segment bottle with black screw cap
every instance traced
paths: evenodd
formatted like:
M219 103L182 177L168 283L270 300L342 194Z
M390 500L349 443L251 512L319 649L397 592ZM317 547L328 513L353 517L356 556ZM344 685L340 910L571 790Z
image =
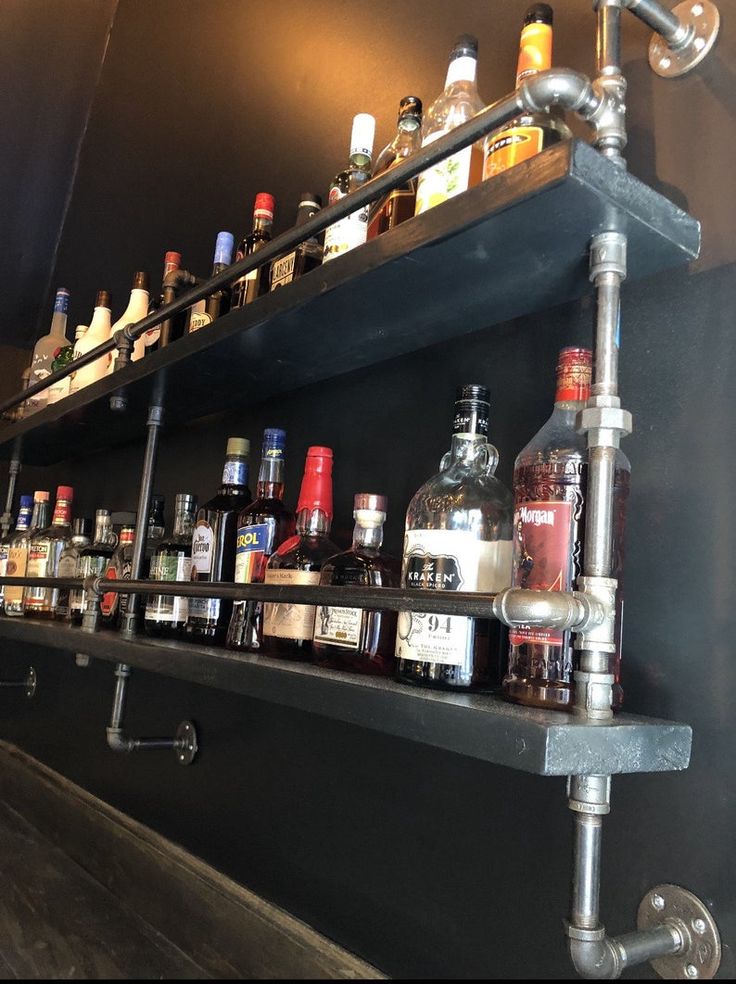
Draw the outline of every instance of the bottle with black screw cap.
M298 245L295 249L273 261L270 272L270 290L273 291L290 283L316 267L321 265L323 257L323 250L317 237L311 237ZM295 228L300 226L322 209L322 200L320 196L312 192L303 192L300 199L295 222Z
M426 591L497 592L509 586L511 579L513 495L494 475L498 460L498 450L488 443L490 396L486 386L472 384L459 387L456 397L451 448L442 459L439 472L416 492L407 510L401 585L418 593L416 610L399 614L396 649L398 679L409 683L447 689L489 689L500 684L501 626L492 620L422 613L420 593Z

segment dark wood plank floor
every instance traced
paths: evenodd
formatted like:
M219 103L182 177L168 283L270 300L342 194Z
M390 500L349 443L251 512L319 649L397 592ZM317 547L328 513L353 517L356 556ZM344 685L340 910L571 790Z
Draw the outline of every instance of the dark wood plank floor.
M204 979L207 974L153 928L122 906L116 898L5 804L0 803L0 979Z

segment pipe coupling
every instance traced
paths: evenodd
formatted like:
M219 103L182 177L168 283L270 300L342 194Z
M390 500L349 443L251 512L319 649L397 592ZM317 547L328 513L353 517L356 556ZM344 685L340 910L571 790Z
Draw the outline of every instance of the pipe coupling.
M611 785L611 775L577 775L568 777L567 793L568 797L568 807L575 812L599 817L610 813Z
M621 438L631 434L633 427L633 418L630 412L616 405L620 402L618 397L612 397L605 395L591 397L585 408L578 413L576 421L576 426L579 433L587 433L587 443L589 448L600 447L608 447L619 448Z
M627 238L626 234L614 231L607 231L595 235L591 241L589 251L589 279L594 283L600 275L609 273L616 274L623 280L627 274Z
M597 576L580 576L577 581L577 586L603 614L600 620L589 626L582 626L577 632L575 648L579 650L594 650L615 653L615 611L617 579Z
M626 116L626 79L619 73L602 75L592 82L592 89L597 101L597 107L588 120L595 131L595 147L610 158L621 158L621 163L625 165L621 154L627 143Z

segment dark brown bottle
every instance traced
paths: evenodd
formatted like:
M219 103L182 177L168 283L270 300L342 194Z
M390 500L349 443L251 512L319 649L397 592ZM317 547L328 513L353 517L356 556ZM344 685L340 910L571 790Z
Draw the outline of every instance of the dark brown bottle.
M422 103L418 97L406 96L400 101L396 136L381 152L376 161L373 177L378 176L414 154L421 148ZM370 206L367 237L371 239L388 231L413 216L415 211L417 179L413 178L400 187L393 189L378 201Z
M274 197L267 193L256 194L253 216L253 231L244 237L236 253L236 263L263 248L272 238L272 228L274 213ZM232 286L231 309L242 307L269 291L270 277L270 265L266 264L237 279Z
M322 248L317 238L313 237L306 240L289 253L275 260L271 266L271 292L288 284L322 263ZM295 225L297 228L317 213L322 207L321 197L310 192L304 192L301 197Z

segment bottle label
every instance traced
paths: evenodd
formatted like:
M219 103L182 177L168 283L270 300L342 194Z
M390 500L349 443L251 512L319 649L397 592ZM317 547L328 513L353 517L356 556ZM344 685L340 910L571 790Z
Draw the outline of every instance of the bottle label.
M6 576L11 577L20 577L25 576L28 557L28 545L27 542L22 546L16 547L9 547L8 552L8 558L6 564ZM4 595L6 608L11 605L20 606L22 602L24 593L24 587L6 586Z
M121 574L121 579L130 580L132 575L132 559L124 559L123 562ZM119 598L119 603L121 614L124 614L127 610L130 596L127 594L122 594Z
M58 577L76 577L78 558L76 553L69 553L60 558L57 571ZM55 608L55 614L60 618L65 618L69 616L72 591L61 588L59 592Z
M236 546L235 571L234 579L236 583L244 584L263 581L267 560L272 552L275 529L275 523L261 523L239 528L237 533Z
M405 534L403 570L402 581L407 588L427 590L495 592L508 586L510 581L512 544L510 540L488 541L478 540L472 532L457 530L412 530ZM396 656L401 659L458 666L466 665L472 656L470 649L473 643L472 619L460 616L435 615L418 612L401 612L398 621Z
M60 291L56 294L54 306L54 313L67 314L68 310L70 296L68 291Z
M490 178L538 154L543 149L544 137L544 131L541 127L533 126L520 126L508 128L490 137L486 146L483 174L484 179Z
M211 571L214 543L214 535L211 525L204 519L196 521L192 542L192 552L191 561L192 579L208 580Z
M247 482L247 463L243 460L227 460L224 467L222 477L222 485L228 485L245 486Z
M6 544L0 544L0 576L4 577L6 574L7 563L9 554L9 546Z
M213 322L212 316L203 311L196 311L192 310L190 316L189 321L188 332L192 333L202 328L207 326Z
M363 610L350 608L323 606L317 606L314 629L314 641L349 649L357 650L360 642L362 624Z
M538 590L571 591L573 575L573 503L556 501L527 501L516 506L514 517L513 586ZM521 627L510 630L509 639L512 645L522 645L528 643L559 646L563 644L563 632L544 628Z
M189 599L178 596L161 596L151 596L146 605L145 618L159 622L186 622L189 612ZM190 580L191 572L191 559L183 555L168 554L155 556L151 565L150 576L151 580L174 581L183 581Z
M114 615L118 605L118 596L117 592L109 591L102 594L100 602L100 607L102 615L108 618ZM109 579L118 579L119 577L116 566L110 562L105 572L104 576Z
M271 270L271 289L272 291L293 281L294 275L296 256L296 251L274 261Z
M328 227L325 234L324 247L324 260L329 260L350 250L366 242L368 226L369 209L367 205ZM338 188L332 187L329 194L329 204L333 204L346 196Z
M264 612L263 635L291 640L312 640L315 618L315 606L286 603L265 603ZM265 584L318 585L320 580L320 571L307 571L276 569L267 569L265 575Z
M477 68L477 58L467 55L452 59L449 63L445 85L446 88L450 85L460 81L474 82L476 78Z
M29 577L45 577L47 574L47 569L49 557L49 546L48 542L40 541L30 543L26 572Z
M552 47L553 31L550 25L542 23L531 23L524 27L521 34L519 58L517 68L517 87L527 78L551 67L552 61Z
M421 173L418 180L415 214L419 214L467 190L469 184L472 152L473 148L470 146L461 150ZM430 144L450 131L445 130L432 133L423 140L423 146Z
M103 555L86 555L79 558L76 565L72 557L67 558L62 562L67 564L70 569L69 574L63 576L72 576L76 574L81 577L94 576L104 576L108 558ZM73 612L83 613L85 609L87 600L87 592L82 589L75 589L71 592L70 601L70 607Z
M156 344L160 337L160 325L146 331L143 336L145 348L151 347Z
M57 402L69 395L70 389L70 377L68 376L49 386L47 401L50 404Z

